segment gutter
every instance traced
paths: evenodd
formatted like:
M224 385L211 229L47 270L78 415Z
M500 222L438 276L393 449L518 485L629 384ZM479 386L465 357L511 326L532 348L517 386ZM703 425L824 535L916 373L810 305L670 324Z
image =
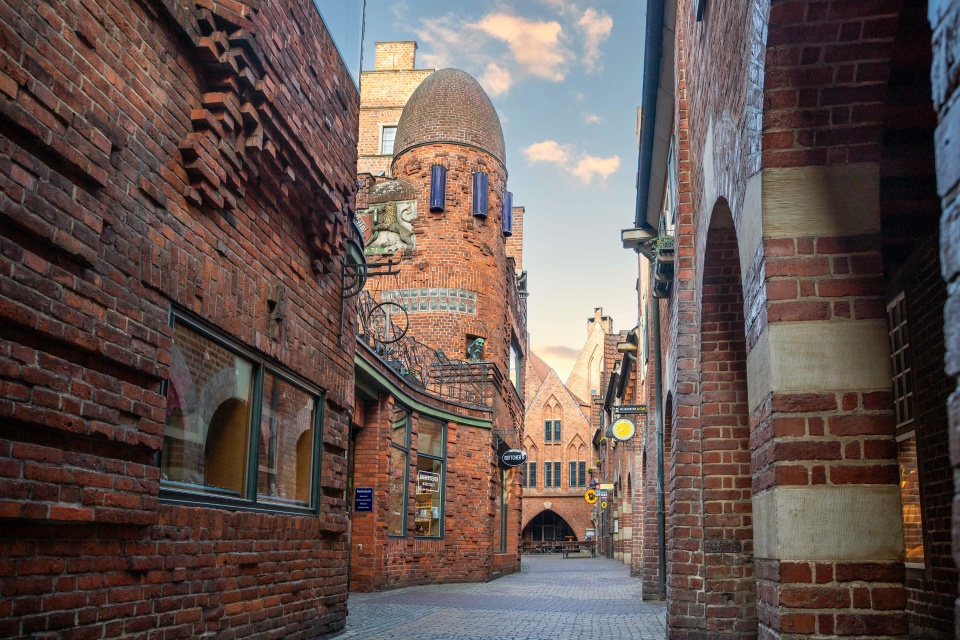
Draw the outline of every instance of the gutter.
M648 200L655 131L657 104L663 40L664 0L647 0L642 104L641 109L641 135L639 149L637 195L635 217L635 227L639 229L652 228L646 219L645 212Z

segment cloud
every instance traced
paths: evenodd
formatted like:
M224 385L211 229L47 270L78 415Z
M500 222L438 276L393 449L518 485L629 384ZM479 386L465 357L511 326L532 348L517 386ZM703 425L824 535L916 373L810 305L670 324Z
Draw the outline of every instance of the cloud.
M600 46L609 36L613 27L613 20L606 12L598 13L594 8L587 8L577 23L578 29L584 37L584 48L583 63L588 73L599 69Z
M579 355L580 351L573 348L561 345L539 347L535 350L538 355L547 356L563 359L576 359Z
M578 178L585 184L591 184L594 176L599 176L602 181L617 170L620 164L620 160L618 156L614 156L603 158L592 156L583 156L571 171L572 174Z
M603 122L603 118L598 115L593 113L585 112L583 115L583 120L585 124L599 124Z
M565 165L570 162L570 149L569 145L562 145L552 140L548 140L543 142L533 144L523 150L524 154L531 163L542 162L550 162L558 164Z
M514 59L528 74L556 81L563 81L566 71L566 62L570 54L560 41L563 30L560 24L554 21L542 22L502 13L486 15L474 26L489 35L506 43Z
M488 93L495 97L508 93L513 81L510 72L500 67L495 63L491 62L487 66L485 71L479 79L480 83Z
M619 168L620 160L618 156L612 156L604 158L577 153L572 145L562 144L551 140L547 140L529 146L522 151L530 163L552 163L562 170L572 175L585 185L591 185L596 177L602 182Z

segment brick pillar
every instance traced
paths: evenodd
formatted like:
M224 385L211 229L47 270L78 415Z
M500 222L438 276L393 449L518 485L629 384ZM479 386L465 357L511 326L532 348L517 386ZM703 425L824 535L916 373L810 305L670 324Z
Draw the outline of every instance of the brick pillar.
M947 282L949 298L944 312L946 357L945 366L947 374L955 378L960 377L960 76L957 72L957 61L960 57L960 6L948 0L930 0L928 14L933 34L933 66L931 76L934 109L938 112L938 124L935 134L935 149L937 165L937 185L943 208L940 244L943 278ZM951 395L949 400L951 459L955 474L960 465L960 388ZM956 532L960 530L960 498L955 496L953 503L954 561L960 567L960 548L957 543ZM960 621L960 600L957 600L955 620ZM955 633L960 634L960 622Z
M746 277L749 393L754 471L754 523L760 638L791 638L816 635L864 635L873 638L900 638L906 633L902 530L889 368L879 230L878 163L770 169L752 178L762 197L746 204L741 229L763 219L762 261ZM788 196L793 193L808 194L803 200ZM841 225L832 216L844 216Z

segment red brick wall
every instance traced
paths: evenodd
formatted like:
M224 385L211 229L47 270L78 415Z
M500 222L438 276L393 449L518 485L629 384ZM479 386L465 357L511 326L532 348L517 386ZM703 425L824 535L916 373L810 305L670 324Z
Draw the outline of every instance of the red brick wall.
M0 572L3 577L0 635L61 634L67 637L119 637L150 631L178 638L220 632L309 637L341 629L346 612L345 483L346 413L353 393L352 350L338 348L339 262L355 167L357 95L312 2L211 5L215 11L164 0L92 5L8 1L0 5L6 53L0 77L0 420ZM295 517L160 505L158 461L165 409L162 387L171 359L170 305L178 305L327 390L319 517ZM270 320L267 301L283 283L288 301L280 329ZM222 41L226 63L209 65L207 43ZM282 45L271 36L276 28L291 33ZM247 42L234 38L240 28L252 34ZM229 146L239 139L246 143L235 156Z
M719 206L713 217L730 223L729 228L711 228L707 238L701 305L701 372L700 376L705 556L705 577L707 632L742 638L757 637L756 583L753 562L752 493L750 430L747 399L746 354L739 256L735 231L728 211Z

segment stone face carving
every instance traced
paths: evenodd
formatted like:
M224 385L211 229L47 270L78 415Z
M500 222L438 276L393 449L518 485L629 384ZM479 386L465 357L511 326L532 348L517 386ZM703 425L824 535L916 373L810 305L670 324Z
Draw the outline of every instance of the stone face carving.
M371 206L360 213L361 219L369 222L369 234L365 242L365 249L367 254L394 254L403 250L413 250L415 246L415 237L412 222L416 217L416 200L407 200L403 201L391 201Z
M467 359L471 361L478 361L483 359L483 352L485 341L483 338L478 338L467 348Z

